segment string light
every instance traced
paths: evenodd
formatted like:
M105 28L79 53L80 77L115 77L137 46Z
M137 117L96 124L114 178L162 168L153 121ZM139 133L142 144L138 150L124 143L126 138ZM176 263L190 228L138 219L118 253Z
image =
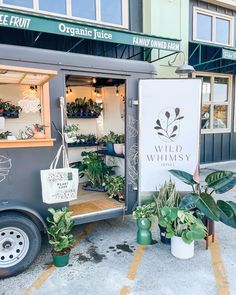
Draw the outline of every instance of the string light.
M117 84L116 88L117 86L116 92L116 96L119 96L119 86Z
M95 84L96 84L97 81L95 77L92 78L92 83Z

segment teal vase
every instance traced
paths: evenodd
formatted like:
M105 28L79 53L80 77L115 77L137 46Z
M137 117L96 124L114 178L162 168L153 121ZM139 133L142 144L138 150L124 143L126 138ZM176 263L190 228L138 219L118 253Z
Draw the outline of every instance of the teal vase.
M150 230L151 226L151 221L149 219L145 218L142 218L137 220L138 229L137 236L137 243L143 245L148 245L152 244L152 235Z
M67 254L63 255L52 255L54 264L57 267L63 267L67 265L68 265L69 261L69 257L70 253L69 251Z

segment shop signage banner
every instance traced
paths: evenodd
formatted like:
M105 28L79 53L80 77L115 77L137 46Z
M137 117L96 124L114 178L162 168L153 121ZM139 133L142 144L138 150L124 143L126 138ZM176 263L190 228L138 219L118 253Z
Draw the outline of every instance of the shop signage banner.
M106 29L99 26L92 26L85 24L44 17L36 15L28 15L28 14L9 11L0 10L0 26L5 27L43 32L62 35L94 40L97 41L109 42L136 46L157 49L161 49L169 51L180 51L180 41L173 39L167 39L148 35L132 33L131 32L112 29Z
M234 50L222 49L222 57L223 59L236 60L236 51Z
M191 188L178 180L167 171L173 169L183 170L192 174L194 173L199 164L200 117L201 99L201 79L149 79L140 81L139 86L139 193L154 191L159 190L160 186L171 177L175 182L178 190L183 191L189 191Z

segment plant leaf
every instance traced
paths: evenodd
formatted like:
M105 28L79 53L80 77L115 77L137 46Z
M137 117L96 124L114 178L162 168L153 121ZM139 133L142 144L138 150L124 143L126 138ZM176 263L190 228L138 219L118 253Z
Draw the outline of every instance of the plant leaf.
M220 211L216 203L211 195L206 193L202 193L199 195L199 199L196 204L196 207L202 212L210 219L215 221L219 221L220 219Z
M171 138L176 137L176 134L174 134L169 137Z
M231 179L234 174L233 172L229 171L216 171L214 172L209 174L205 179L205 180L208 185L208 187L212 188L215 190L221 190L226 184L226 187L228 183L231 182Z
M178 128L178 126L176 124L173 128L172 133L176 131Z
M179 108L175 108L175 112L177 118L178 114L179 116L180 110Z
M180 180L189 185L194 185L198 183L193 179L193 175L192 175L187 172L180 170L171 169L171 170L168 171L172 174L172 175L176 177Z
M199 198L198 194L197 194L192 193L188 194L182 197L179 205L179 209L182 210L190 210L196 208L196 205L199 199Z
M170 116L170 113L167 111L165 114L165 115L169 120Z
M164 136L165 135L160 132L158 132L158 135Z
M160 126L161 128L161 124L159 118L156 122L156 124Z
M176 118L176 120L180 120L184 118L184 116L183 116Z
M162 127L157 126L153 128L157 130L162 129Z
M220 221L229 226L233 228L236 228L236 216L235 211L236 207L236 203L232 202L226 202L222 200L218 200L217 203L217 204L220 209Z

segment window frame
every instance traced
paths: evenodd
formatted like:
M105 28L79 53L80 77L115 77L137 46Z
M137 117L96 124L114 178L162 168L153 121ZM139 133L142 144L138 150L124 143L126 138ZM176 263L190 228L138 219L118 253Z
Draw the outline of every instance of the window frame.
M220 46L226 46L233 47L234 45L234 17L223 14L200 8L195 6L194 8L193 6L193 33L192 31L193 36L192 37L193 41L198 41L206 43L222 45ZM197 38L197 19L198 13L201 14L212 17L212 24L211 29L212 37L212 41L205 40ZM229 21L229 43L221 43L216 41L216 20L217 18Z
M94 20L72 16L72 13L71 0L65 0L66 2L66 15L46 11L40 10L39 9L39 0L33 0L33 7L32 9L30 8L12 5L6 4L3 3L3 0L0 0L0 7L12 9L24 12L32 12L36 13L41 16L52 16L63 19L69 21L76 21L89 23L94 24L104 25L119 28L128 29L129 27L129 1L127 0L121 0L122 2L122 25L111 23L101 21L101 8L100 1L102 0L95 0L96 2L96 20Z
M51 126L50 99L49 86L49 82L53 77L57 75L57 71L40 69L36 68L31 68L19 66L5 65L0 65L0 70L12 71L17 72L22 74L24 78L20 79L19 82L8 82L9 85L14 84L21 85L32 85L32 82L28 83L22 82L27 74L40 74L46 76L36 83L34 84L41 87L41 111L42 123L46 126L45 131L45 139L33 139L35 138L30 139L2 140L0 142L0 149L5 148L15 148L38 147L46 147L53 146L55 139L52 138L51 130Z
M198 78L205 77L209 77L211 82L210 88L211 90L210 101L204 103L202 98L201 105L201 110L203 105L210 105L210 126L213 126L214 110L214 105L224 105L228 106L227 128L214 128L202 129L201 127L201 134L205 134L224 133L230 133L232 128L231 126L232 120L232 105L233 97L232 99L233 91L233 77L232 75L217 73L200 72L196 72L193 76ZM211 99L214 97L214 78L227 78L228 80L228 101L226 102L217 102Z

